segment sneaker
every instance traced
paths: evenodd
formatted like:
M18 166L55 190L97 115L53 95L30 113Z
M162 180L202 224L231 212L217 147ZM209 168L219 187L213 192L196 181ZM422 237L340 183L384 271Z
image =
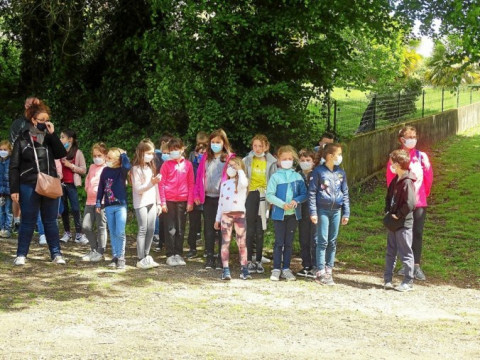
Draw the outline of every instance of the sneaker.
M13 264L15 265L13 266L21 266L25 265L25 258L26 260L25 256L17 256L14 260Z
M405 267L402 263L402 266L398 272L396 273L400 276L405 276Z
M158 244L159 245L155 246L154 251L157 252L161 252L162 250L162 246Z
M175 260L177 263L177 265L181 266L185 266L186 264L185 260L179 255L177 255L179 254L175 255Z
M186 255L186 258L189 259L195 258L197 255L197 250L189 250Z
M384 290L393 290L394 288L393 284L391 283L393 282L385 282L384 285Z
M281 273L281 278L282 278L288 281L295 281L296 279L296 277L295 277L290 269L284 269Z
M89 262L90 262L92 257L96 252L95 250L92 250L87 253L87 254L82 257L82 261Z
M414 268L414 277L416 280L425 281L426 279L426 277L419 265L415 265Z
M58 255L56 255L54 259L51 261L55 264L60 265L65 265L66 263L63 257L64 256Z
M214 267L214 263L213 258L207 257L207 259L205 265L205 269L213 269Z
M90 262L99 262L103 260L104 258L103 254L100 253L94 250L93 252L94 252L90 257Z
M149 260L148 261L153 268L159 267L160 265L159 263L155 262L151 256L150 256L145 257Z
M317 272L315 279L315 282L322 285L334 285L333 280L330 274Z
M256 272L260 274L265 272L265 269L263 267L261 262L257 262L256 265Z
M65 243L67 243L72 238L70 232L65 232L64 234L59 240Z
M124 258L119 258L117 262L116 269L121 270L125 269L126 267L126 262Z
M0 237L2 238L6 238L7 237L6 234L6 230L0 230Z
M277 269L273 269L270 278L270 280L274 281L278 281L280 280L281 270Z
M257 270L257 263L253 261L251 262L249 262L247 266L248 267L248 271L251 273L255 273Z
M304 268L295 274L298 276L304 277L308 277L309 273L311 273L311 269L312 268L306 267ZM313 276L313 273L312 274Z
M395 290L401 292L405 292L413 290L413 286L412 284L404 283L402 282L401 284L396 287L395 286Z
M115 268L117 267L118 259L117 257L113 257L111 261L107 266L107 267L111 268Z
M223 280L231 280L231 276L230 269L228 267L224 267L226 268L223 268L223 272L221 278Z
M168 257L166 261L166 264L169 266L175 266L179 265L176 259L175 255L171 255L173 256Z
M41 236L40 234L39 241L39 245L45 245L47 244L46 237L43 233Z
M18 233L20 225L20 221L16 221L14 222L13 231L17 233Z
M82 244L80 245L85 245L89 243L88 239L87 238L84 234L76 234L75 241L75 243Z
M159 244L160 238L159 240L159 235L154 235L153 238L153 242L155 245Z
M148 269L152 268L152 267L147 257L145 257L136 263L136 267L142 269Z
M249 271L247 267L242 267L242 269L240 275L240 279L245 280L252 279L252 278Z
M262 256L261 261L262 264L270 263L272 261L264 256Z
M221 258L217 258L215 261L215 269L218 270L223 270L223 266Z

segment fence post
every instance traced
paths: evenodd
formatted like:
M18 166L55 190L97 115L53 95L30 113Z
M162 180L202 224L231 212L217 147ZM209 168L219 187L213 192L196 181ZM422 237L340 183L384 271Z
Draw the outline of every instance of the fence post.
M326 96L328 96L327 101L327 130L330 131L331 131L331 123L330 119L331 113L330 109L331 105L331 99L329 95Z
M425 91L423 88L422 93L422 118L424 117L425 103Z
M442 92L441 107L441 112L445 111L444 110L444 88L442 88Z
M400 104L401 92L398 93L397 109L397 120L401 119L400 118Z
M376 108L377 98L377 94L375 93L372 100L373 100L373 130L377 129L376 128Z
M334 125L334 134L337 134L337 101L335 100L333 101L334 107L333 121Z
M457 87L457 106L456 106L458 110L459 106L459 99L460 89L461 88Z

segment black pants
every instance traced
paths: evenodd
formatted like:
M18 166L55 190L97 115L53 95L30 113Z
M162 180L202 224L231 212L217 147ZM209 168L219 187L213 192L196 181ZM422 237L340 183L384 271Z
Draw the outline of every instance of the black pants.
M188 244L190 250L196 250L196 246L198 235L201 231L201 223L202 207L199 205L194 205L194 209L189 214L189 225Z
M299 222L299 239L301 250L302 266L305 268L310 268L316 265L316 250L315 252L316 244L317 230L315 225L311 222L310 217L309 210L309 206L308 202L306 202L301 204L302 208L302 218Z
M218 197L210 197L206 196L203 208L204 218L204 229L205 247L205 251L207 255L207 259L213 259L215 248L215 243L218 243L218 253L220 253L221 247L221 240L220 231L215 230L214 227L215 220L218 207Z
M260 191L250 191L247 197L246 202L246 223L247 229L246 233L247 243L247 258L249 262L252 258L254 244L256 249L256 261L261 261L262 257L264 240L264 229L263 231L261 216L257 214L259 213L260 196Z
M420 264L423 244L423 232L426 216L426 207L419 207L414 210L413 215L414 219L412 232L413 234L412 248L414 256L414 264Z
M164 222L166 245L166 256L169 257L173 255L183 255L183 245L186 220L186 212L187 202L175 202L167 201L167 207L168 211L164 215Z
M80 218L80 209L77 189L75 185L70 183L64 183L62 187L63 187L63 199L64 209L62 213L62 219L65 231L70 232L69 214L70 212L69 205L70 201L71 211L73 215L76 234L82 233Z

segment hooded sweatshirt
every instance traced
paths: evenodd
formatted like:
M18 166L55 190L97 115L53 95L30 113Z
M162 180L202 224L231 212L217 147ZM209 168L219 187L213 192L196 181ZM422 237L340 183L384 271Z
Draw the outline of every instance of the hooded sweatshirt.
M415 209L416 199L414 183L416 182L415 175L412 171L406 171L400 178L397 174L390 183L385 201L385 213L395 214L401 221L403 218L403 227L408 228L412 228L413 224L413 210Z

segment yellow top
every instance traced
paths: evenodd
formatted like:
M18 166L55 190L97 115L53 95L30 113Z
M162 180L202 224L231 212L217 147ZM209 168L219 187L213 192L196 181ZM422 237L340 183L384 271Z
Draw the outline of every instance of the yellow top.
M251 176L249 190L254 191L260 188L266 189L267 185L266 172L267 162L265 158L258 158L254 156L252 161Z

